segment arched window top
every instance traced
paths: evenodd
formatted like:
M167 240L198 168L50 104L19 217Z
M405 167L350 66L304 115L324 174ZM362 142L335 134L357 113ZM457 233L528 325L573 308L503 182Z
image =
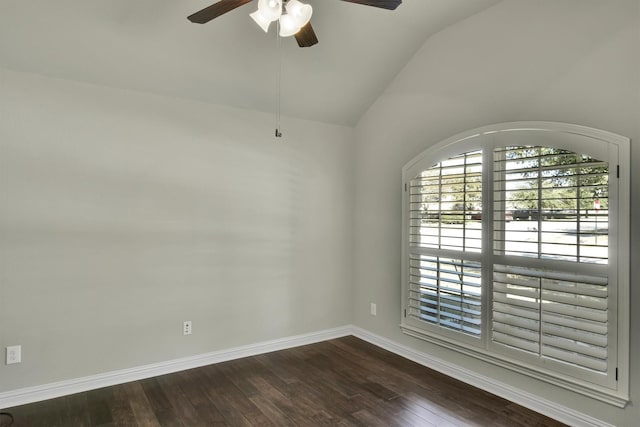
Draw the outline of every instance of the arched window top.
M423 159L447 158L468 151L478 150L488 145L492 146L509 145L541 145L552 147L561 148L609 162L612 148L617 159L618 147L629 149L629 139L625 137L606 131L579 125L555 122L528 121L502 123L485 126L462 132L446 139L426 149L405 165L404 170L413 170L413 166L423 167L431 165L420 164Z

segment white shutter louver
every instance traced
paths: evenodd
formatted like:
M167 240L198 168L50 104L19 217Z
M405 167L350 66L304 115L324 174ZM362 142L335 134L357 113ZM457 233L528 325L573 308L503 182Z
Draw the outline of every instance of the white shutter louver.
M494 150L494 249L497 254L523 256L545 259L558 259L576 262L606 264L608 260L608 164L583 155L560 149L527 146L523 147L502 147Z
M482 152L474 151L450 158L423 171L410 182L409 194L410 212L409 224L410 228L409 238L411 246L440 249L480 252L482 244L481 225L482 173Z
M591 277L581 276L579 282L566 273L543 270L495 265L493 276L493 309L492 338L493 342L582 368L602 372L607 370L608 293L606 277Z
M481 266L478 262L420 255L412 255L410 259L410 275L408 315L420 320L476 336L480 336L481 316Z

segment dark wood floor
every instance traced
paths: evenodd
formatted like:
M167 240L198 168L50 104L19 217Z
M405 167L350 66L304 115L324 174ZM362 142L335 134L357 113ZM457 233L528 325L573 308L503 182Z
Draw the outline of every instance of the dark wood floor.
M15 418L12 427L38 426L347 426L559 426L563 424L490 394L452 379L353 337L347 337L223 363L8 409Z

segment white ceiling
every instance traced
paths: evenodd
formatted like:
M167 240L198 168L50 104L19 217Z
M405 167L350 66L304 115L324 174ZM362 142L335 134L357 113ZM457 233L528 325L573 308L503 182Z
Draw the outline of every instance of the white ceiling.
M282 115L344 125L354 125L430 35L494 4L499 0L405 0L395 12L334 0L307 0L314 8L312 24L321 43L309 48L300 49L293 38L284 39L279 51L273 27L267 36L247 15L256 9L257 2L250 3L203 25L190 23L185 17L211 4L216 0L0 0L0 67L119 88L149 92L266 112L274 112L277 62L282 60Z

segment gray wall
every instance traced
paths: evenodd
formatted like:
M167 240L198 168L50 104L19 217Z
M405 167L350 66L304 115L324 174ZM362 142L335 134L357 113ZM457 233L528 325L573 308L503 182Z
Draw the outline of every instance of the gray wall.
M23 363L15 365L0 364L0 392L153 363L345 325L351 323L352 291L351 177L353 129L283 118L284 139L274 139L274 116L192 102L74 83L0 69L0 348L21 343ZM193 336L182 337L182 321L193 321Z
M508 0L501 3L440 32L428 40L361 120L356 128L355 179L355 263L354 324L395 341L460 365L616 425L633 426L640 420L640 316L633 310L631 324L631 385L632 403L622 410L483 363L403 335L400 330L401 169L403 165L427 147L459 132L488 124L521 120L541 120L573 123L602 129L632 138L632 165L640 164L640 48L640 20L637 0ZM640 272L637 261L640 257L640 228L636 219L632 224L631 275L632 307L640 306ZM640 172L632 170L632 218L640 218ZM369 302L377 303L377 317L369 314Z

